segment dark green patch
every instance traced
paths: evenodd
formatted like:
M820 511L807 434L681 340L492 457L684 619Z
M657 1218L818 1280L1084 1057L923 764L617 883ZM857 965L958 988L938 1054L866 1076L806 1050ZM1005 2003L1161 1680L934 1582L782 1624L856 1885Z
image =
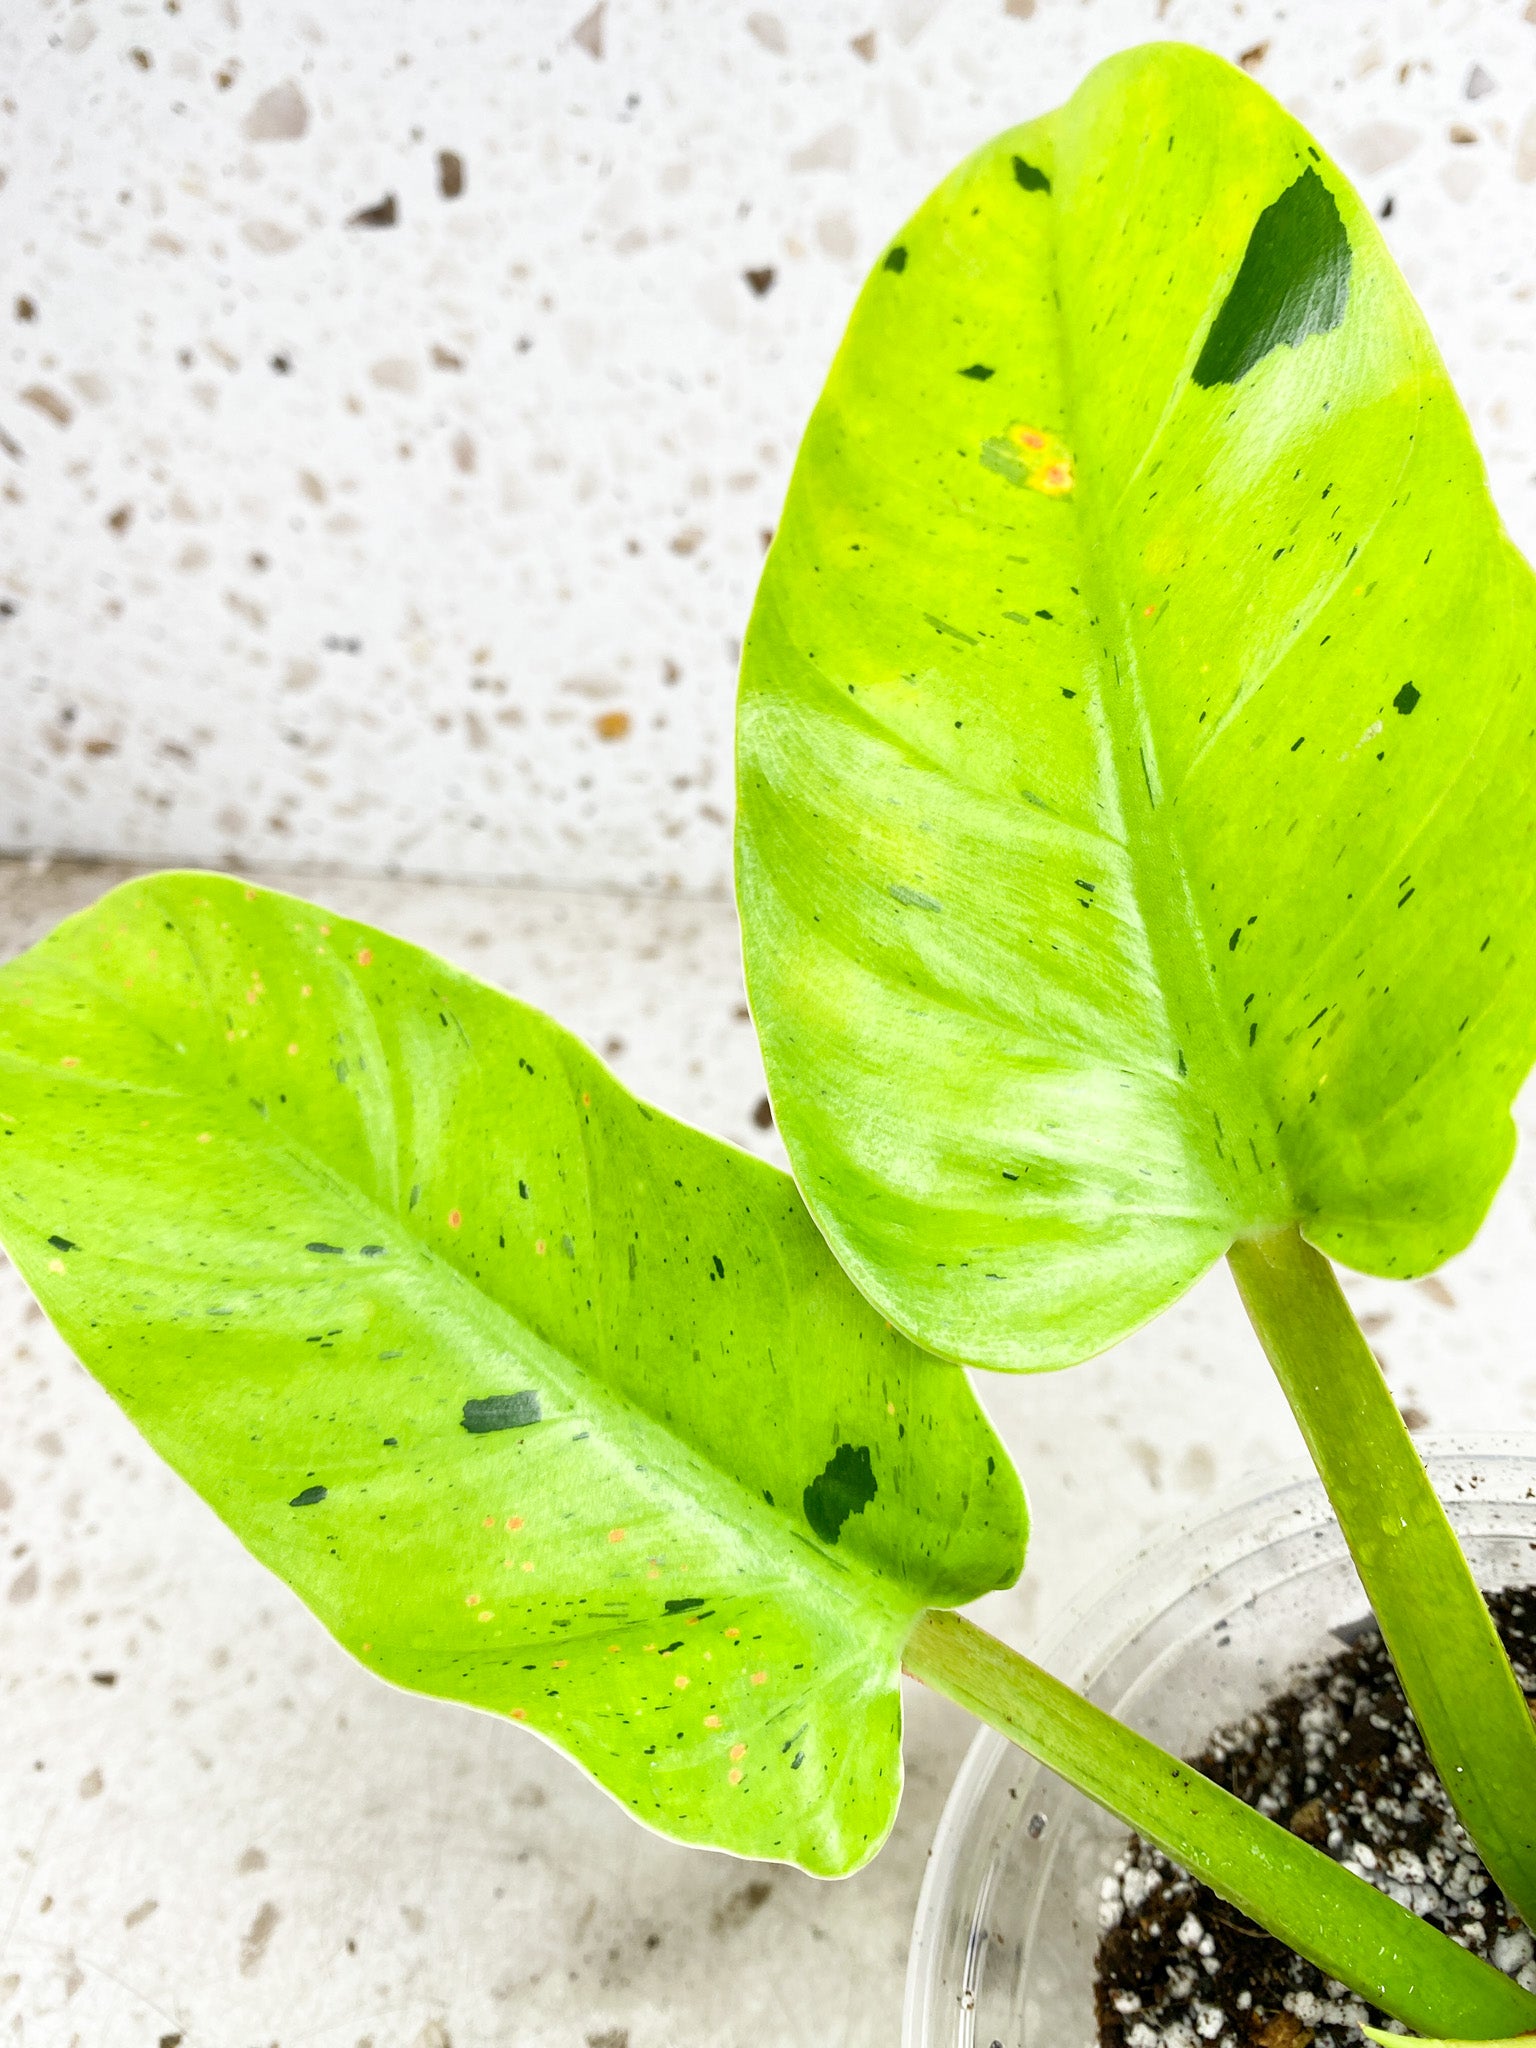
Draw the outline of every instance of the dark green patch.
M985 381L991 378L995 373L995 368L979 363L975 363L960 370L958 374L976 381Z
M889 250L884 260L883 269L898 274L904 271L907 263L907 249L901 245L896 245Z
M1394 708L1404 716L1411 714L1421 699L1421 694L1410 680L1405 683L1393 699Z
M467 1400L463 1406L462 1426L467 1432L479 1434L529 1426L541 1420L542 1410L538 1392L524 1389L515 1393L494 1395L480 1399Z
M1341 325L1345 316L1352 259L1348 236L1333 197L1317 172L1309 168L1258 216L1234 282L1209 331L1193 373L1193 381L1202 388L1236 383L1279 345L1295 346L1310 335L1328 333Z
M878 1485L873 1475L869 1449L842 1444L819 1476L804 1490L803 1509L807 1522L818 1537L832 1545L838 1541L843 1524L851 1514L862 1513L876 1495Z
M311 1241L305 1245L306 1251L316 1254L331 1255L341 1255L343 1251L342 1247L319 1241Z
M78 1248L76 1244L61 1235L54 1234L47 1239L50 1246L61 1252L69 1252Z
M1012 159L1013 171L1016 182L1025 191L1048 193L1052 191L1051 180L1045 172L1016 154Z
M664 1613L670 1615L686 1612L700 1608L704 1605L703 1597L683 1597L685 1598L669 1599L664 1602Z
M305 1507L319 1503L327 1497L328 1489L323 1485L312 1485L302 1490L288 1504L293 1507Z

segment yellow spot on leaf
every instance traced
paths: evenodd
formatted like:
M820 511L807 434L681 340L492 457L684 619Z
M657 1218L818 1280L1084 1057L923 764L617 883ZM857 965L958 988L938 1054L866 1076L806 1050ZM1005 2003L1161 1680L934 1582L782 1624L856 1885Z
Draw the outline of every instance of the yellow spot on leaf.
M509 1717L516 1721L522 1721L526 1719L526 1713L524 1709L520 1708L515 1708L510 1710Z
M462 1226L462 1213L457 1209L453 1209L448 1214L447 1220L449 1227L456 1230Z
M755 1686L766 1684L768 1675L766 1671L759 1671L751 1674L751 1683Z
M526 1573L532 1573L535 1568L533 1561L525 1561L521 1568Z
M743 1743L736 1743L729 1751L730 1758L734 1762L740 1761L747 1752L747 1745Z
M894 1402L888 1401L886 1405L886 1411L889 1416L894 1416L896 1411Z
M739 1784L742 1780L743 1774L739 1768L732 1768L728 1773L728 1781L733 1785Z
M245 900L250 901L256 900L256 891L252 888L246 888L244 892Z
M680 1673L674 1679L674 1684L675 1688L680 1690L687 1689L691 1681L687 1674Z
M372 964L373 956L371 949L364 947L357 952L357 962L361 967L366 967Z
M483 1520L482 1526L486 1528L496 1528L496 1517L493 1515L488 1515Z
M66 1269L63 1260L58 1258L53 1258L48 1261L48 1271L57 1274L63 1274Z
M1005 440L1023 471L1021 480L1027 487L1048 496L1060 496L1071 492L1075 481L1071 453L1062 439L1048 430L1016 422L1008 428Z
M643 1645L643 1653L650 1654L655 1653L657 1646L653 1643Z
M494 1611L487 1609L478 1614L476 1618L479 1623L487 1623L495 1620Z
M515 1533L524 1526L524 1521L520 1516L512 1515L507 1518L505 1525L506 1530L510 1533Z
M481 1604L482 1596L477 1592L471 1592L465 1596L464 1604L469 1607L473 1608Z
M206 1144L211 1142L212 1134L207 1132L198 1134L197 1141L200 1144Z
M614 1528L609 1531L608 1540L610 1544L619 1544L625 1541L627 1536L627 1531L622 1528Z
M738 1628L733 1626L725 1629L724 1633L727 1639L734 1640L739 1639L740 1633Z
M551 1668L557 1670L564 1669L568 1667L569 1660L566 1659L552 1660Z
M704 1717L703 1724L706 1728L717 1729L722 1725L721 1718L718 1714L709 1714Z
M327 924L321 924L318 928L319 932L322 937L328 937L331 932L331 927Z
M298 1055L299 1051L299 1045L295 1042L290 1042L286 1049L288 1056L292 1057Z
M539 1256L544 1256L547 1250L546 1243L543 1239L536 1239L534 1245L535 1254Z
M306 999L311 997L312 993L312 986L308 984L302 984L300 991L301 997Z
M653 1580L658 1579L661 1575L659 1567L653 1566L648 1571L647 1575L648 1579Z
M65 1068L74 1068L79 1066L80 1062L78 1056L63 1056L60 1061L60 1065Z

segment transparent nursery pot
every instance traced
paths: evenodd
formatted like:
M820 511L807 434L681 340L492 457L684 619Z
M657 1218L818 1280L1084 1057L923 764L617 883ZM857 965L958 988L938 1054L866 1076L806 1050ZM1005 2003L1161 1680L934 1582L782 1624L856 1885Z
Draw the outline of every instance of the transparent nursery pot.
M1161 1540L1085 1593L1061 1621L1039 1659L1048 1668L1176 1754L1196 1754L1214 1729L1266 1703L1296 1674L1327 1659L1369 1609L1338 1528L1316 1478L1298 1475L1265 1484L1196 1525ZM919 1901L906 1985L903 2048L1097 2048L1092 1981L1101 1883L1124 1844L1128 1829L999 1735L984 1730L972 1746L945 1808ZM1427 1465L1481 1585L1536 1585L1536 1436L1422 1438Z

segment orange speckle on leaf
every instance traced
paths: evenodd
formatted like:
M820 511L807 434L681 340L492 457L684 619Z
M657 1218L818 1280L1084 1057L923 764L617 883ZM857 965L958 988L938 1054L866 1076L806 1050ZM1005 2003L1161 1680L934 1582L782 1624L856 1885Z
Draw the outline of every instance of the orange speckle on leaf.
M286 1049L288 1057L297 1056L299 1052L299 1045L295 1042L290 1042Z
M74 1068L79 1066L81 1060L76 1056L63 1056L60 1061L60 1065L65 1068Z
M591 1097L589 1092L583 1091L581 1097L582 1102L584 1106L590 1106L591 1102Z
M747 1745L743 1743L737 1743L731 1747L729 1754L732 1761L737 1762L743 1758L747 1751Z
M1149 604L1143 607L1143 616L1150 617L1154 615L1156 608L1155 604Z
M541 1256L545 1256L547 1248L545 1240L541 1239L535 1239L534 1248L536 1255Z
M679 1673L674 1679L674 1684L675 1688L680 1690L687 1689L691 1681L687 1674Z
M709 1714L704 1717L703 1724L706 1728L717 1729L722 1725L721 1718L718 1714Z
M507 1518L505 1525L507 1532L515 1533L525 1525L522 1517L514 1515Z
M328 937L331 932L331 927L327 924L321 924L318 928L319 932L322 937Z
M733 1785L739 1784L742 1780L743 1774L739 1768L732 1768L728 1773L728 1781Z
M724 1633L727 1639L732 1640L738 1640L740 1635L740 1630L733 1626L725 1629Z
M486 1609L477 1615L476 1620L481 1623L487 1623L493 1621L495 1617L493 1610Z
M372 964L373 956L371 949L365 947L358 950L356 958L359 966L366 967Z
M371 1642L363 1642L361 1645L361 1651L366 1654L371 1652L373 1646Z
M661 1575L659 1567L653 1566L648 1571L647 1575L648 1579L653 1580L658 1579Z
M533 1561L525 1561L522 1565L521 1569L526 1573L532 1573L535 1568Z
M481 1604L482 1596L477 1592L471 1592L465 1596L464 1603L467 1606L473 1608Z
M255 889L247 887L244 892L245 900L250 901L256 900L256 893Z
M205 1132L198 1135L197 1140L198 1144L206 1144L211 1142L212 1133Z
M1063 495L1071 491L1073 479L1070 467L1064 463L1058 462L1045 465L1031 481L1031 487L1045 495L1052 496Z
M496 1517L493 1515L487 1515L483 1520L482 1526L489 1529L496 1527Z
M766 1671L759 1671L751 1674L751 1678L750 1682L755 1686L766 1684L768 1675Z
M557 1670L561 1670L568 1667L569 1659L552 1660L551 1668Z
M447 1220L449 1227L456 1230L460 1228L462 1223L462 1213L457 1209L453 1209L448 1214Z
M608 1540L610 1544L619 1544L625 1541L627 1536L627 1531L622 1528L614 1528L608 1532Z
M616 1644L608 1646L607 1654L618 1654L620 1646Z
M311 997L312 993L312 986L308 984L302 984L300 991L301 997L307 999Z
M526 1719L526 1711L521 1708L515 1708L510 1710L509 1717L516 1721L522 1721Z

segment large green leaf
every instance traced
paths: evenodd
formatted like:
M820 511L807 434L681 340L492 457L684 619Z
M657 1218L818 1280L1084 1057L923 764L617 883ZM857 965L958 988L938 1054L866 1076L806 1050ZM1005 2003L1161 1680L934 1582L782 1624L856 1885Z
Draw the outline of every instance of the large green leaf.
M163 876L121 887L0 973L0 1233L59 1330L159 1450L358 1657L386 1679L525 1720L651 1824L679 1837L839 1874L871 1855L889 1827L900 1789L899 1651L917 1612L1011 1582L1023 1561L1024 1509L1017 1479L960 1375L922 1355L865 1306L837 1269L786 1176L631 1099L589 1052L543 1017L412 947L291 898L210 876Z
M868 283L807 434L751 626L741 693L739 879L749 980L778 1119L807 1198L846 1268L897 1323L943 1353L1010 1367L1058 1366L1102 1348L1173 1298L1240 1234L1299 1223L1318 1246L1371 1273L1420 1274L1467 1242L1512 1154L1511 1098L1536 1049L1534 586L1492 511L1475 447L1423 322L1359 200L1291 118L1241 73L1199 50L1162 44L1112 58L1058 112L1001 137L959 168L895 239Z

